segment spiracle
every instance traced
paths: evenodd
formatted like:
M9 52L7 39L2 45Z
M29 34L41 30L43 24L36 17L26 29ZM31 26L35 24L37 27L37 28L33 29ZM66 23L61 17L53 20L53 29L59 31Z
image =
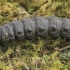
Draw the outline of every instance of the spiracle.
M62 38L70 39L70 19L64 18L60 18L56 16L45 17L43 16L36 16L38 17L30 18L23 18L20 20L15 20L1 26L0 27L0 41L3 43L8 41L8 42L12 41L16 39L21 40L25 38L30 40L36 37L38 37L45 38L49 35L54 38L58 38L60 36Z

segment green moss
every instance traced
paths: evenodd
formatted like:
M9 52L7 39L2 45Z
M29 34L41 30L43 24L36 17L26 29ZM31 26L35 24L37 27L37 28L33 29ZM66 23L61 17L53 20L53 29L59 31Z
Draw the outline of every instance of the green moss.
M69 57L70 53L66 53L67 57L67 61L65 63L65 59L64 59L60 61L60 60L58 59L63 57L63 53L58 50L62 47L69 46L70 44L70 42L66 42L65 40L61 40L59 37L57 40L55 40L48 36L46 39L44 39L38 38L38 40L34 40L34 42L30 42L29 40L25 40L25 39L22 41L16 41L12 43L7 44L5 47L0 46L0 70L47 70L45 69L50 70L70 70L70 59ZM70 12L70 8L69 10L70 4L70 0L0 0L0 25L2 25L9 22L13 20L20 19L23 17L29 17L31 14L31 16L35 16L44 15L42 16L56 15L60 17L68 17L69 19ZM67 52L69 50L68 48ZM57 55L61 54L60 55L60 56Z

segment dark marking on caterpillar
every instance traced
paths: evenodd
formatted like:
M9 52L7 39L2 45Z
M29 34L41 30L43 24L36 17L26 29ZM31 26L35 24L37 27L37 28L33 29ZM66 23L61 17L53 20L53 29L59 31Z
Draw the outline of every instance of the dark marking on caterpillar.
M64 18L61 19L61 18L54 16L47 17L41 16L37 16L39 17L29 18L23 18L20 20L15 20L11 22L4 25L0 26L0 41L3 43L9 41L7 42L11 41L16 40L16 39L21 40L25 38L30 40L36 37L38 37L45 38L49 35L54 38L58 38L60 36L62 38L70 39L70 19Z

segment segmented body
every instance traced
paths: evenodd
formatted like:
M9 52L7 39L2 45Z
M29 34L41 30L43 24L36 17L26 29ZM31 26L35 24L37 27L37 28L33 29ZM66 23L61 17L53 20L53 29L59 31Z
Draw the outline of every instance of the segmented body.
M40 17L30 18L24 18L21 20L15 20L2 26L0 26L0 41L4 42L7 41L11 41L17 39L21 40L22 39L27 38L28 39L32 39L36 37L39 37L44 38L48 36L49 35L53 37L54 38L58 38L60 35L61 39L62 37L68 39L70 39L70 19L65 18L61 19L58 17L54 16L48 17L49 18L42 16L38 16Z

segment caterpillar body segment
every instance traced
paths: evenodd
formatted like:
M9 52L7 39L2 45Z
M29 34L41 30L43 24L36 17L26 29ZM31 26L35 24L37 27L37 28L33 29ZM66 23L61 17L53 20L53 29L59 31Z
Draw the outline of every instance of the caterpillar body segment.
M9 41L14 41L15 39L15 37L13 27L10 23L6 24L5 23L4 27L7 28L8 33Z
M49 35L53 37L54 38L58 38L60 36L61 28L61 23L63 25L61 20L59 20L61 19L55 16L51 16L49 19Z
M1 41L2 45L8 42L9 42L8 32L7 28L3 25L2 27L1 25Z
M20 20L15 20L9 23L5 24L1 26L0 27L0 40L2 43L12 41L16 39L21 40L25 38L30 40L36 38L34 37L38 37L45 38L49 35L54 38L58 38L60 36L62 38L70 39L70 19L66 18L60 18L55 16L51 16L47 18L48 17L41 16L37 16L39 17L29 18L23 18Z
M11 26L13 26L14 32L16 39L20 40L23 39L24 39L25 35L24 30L24 26L22 21L20 20L15 20L11 22Z
M39 37L43 38L47 37L48 33L49 25L49 21L46 17L41 16L33 18L35 19L36 27L36 36Z
M61 26L61 37L63 38L70 39L70 19L64 18Z
M25 35L26 38L29 39L33 39L35 36L35 28L36 30L35 21L32 19L34 18L23 18L22 21L24 25Z

